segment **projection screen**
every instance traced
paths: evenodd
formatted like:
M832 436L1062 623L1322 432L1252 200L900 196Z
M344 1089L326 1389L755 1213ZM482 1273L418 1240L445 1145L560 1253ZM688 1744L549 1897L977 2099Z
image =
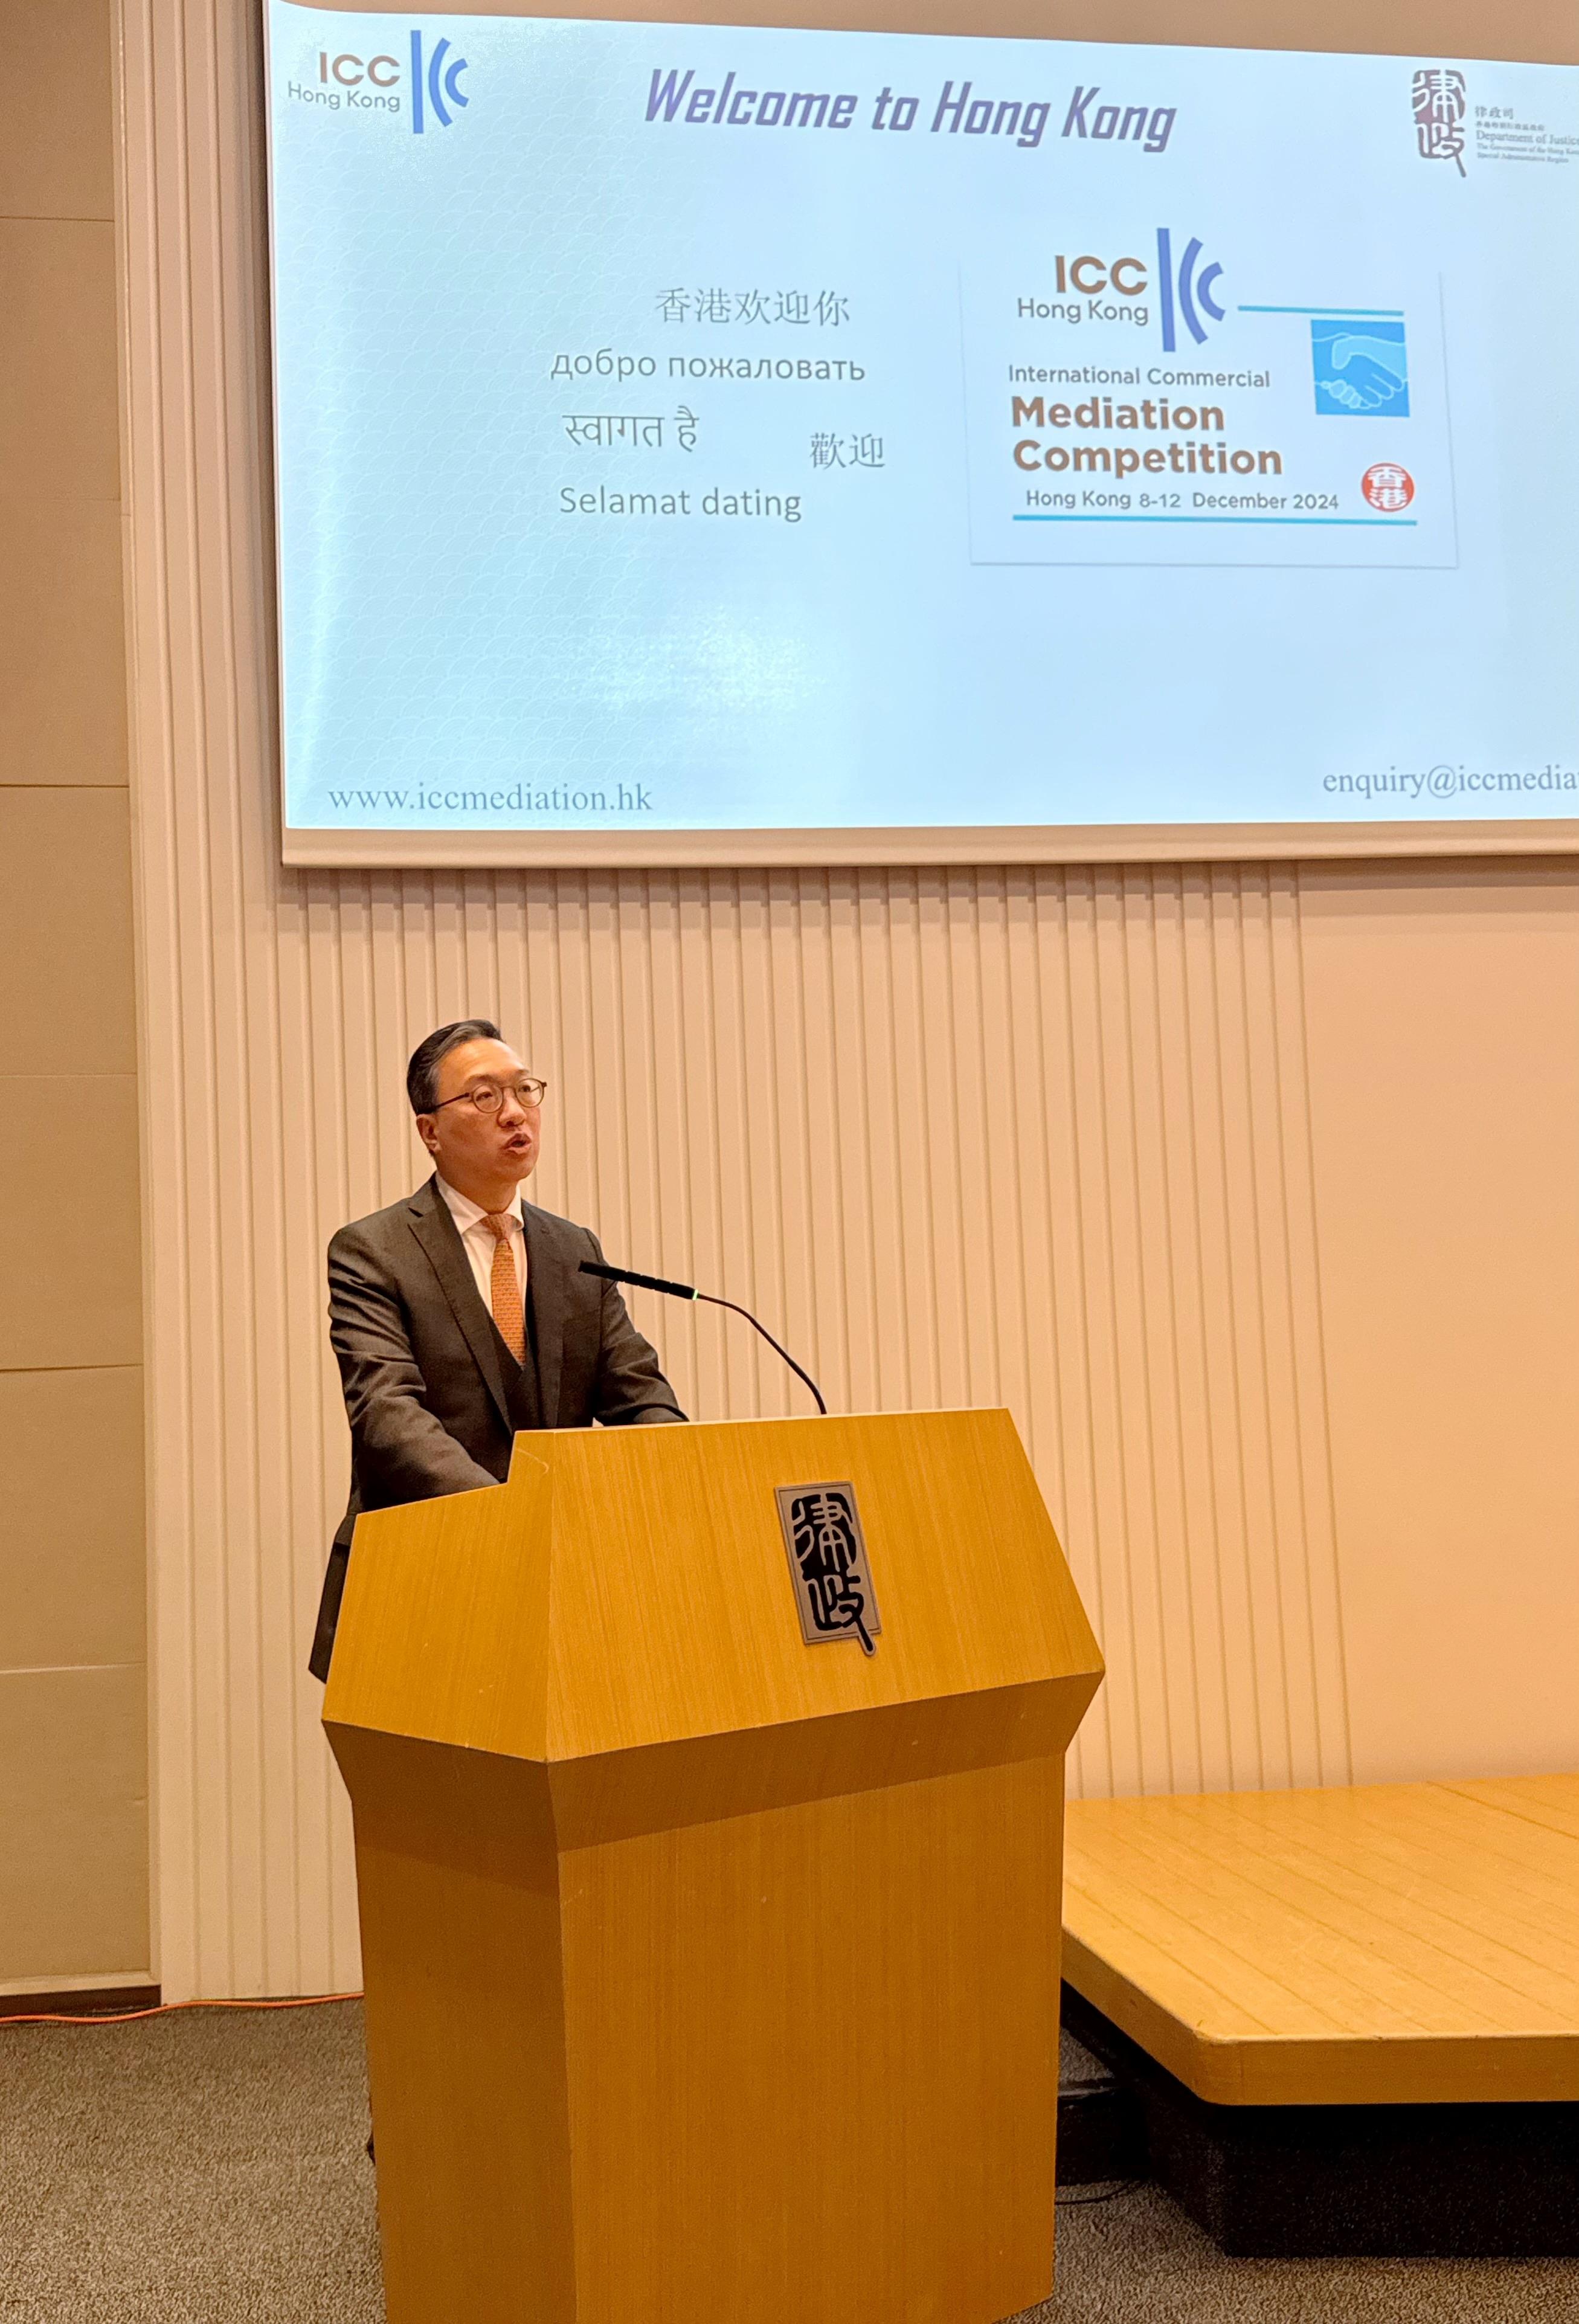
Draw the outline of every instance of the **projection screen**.
M1579 69L1570 64L864 30L344 11L267 0L268 88L284 854L296 862L642 863L965 860L1573 847L1579 839L1579 446L1567 409L1579 364Z

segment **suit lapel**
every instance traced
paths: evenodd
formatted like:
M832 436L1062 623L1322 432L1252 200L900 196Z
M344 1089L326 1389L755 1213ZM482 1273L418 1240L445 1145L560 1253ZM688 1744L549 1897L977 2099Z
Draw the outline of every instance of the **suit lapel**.
M527 1248L529 1284L535 1325L539 1389L544 1427L557 1427L565 1324L568 1296L569 1268L542 1213L523 1199L522 1216Z
M413 1198L409 1209L411 1228L432 1267L507 1430L512 1427L507 1384L493 1321L482 1300L456 1224L433 1177Z

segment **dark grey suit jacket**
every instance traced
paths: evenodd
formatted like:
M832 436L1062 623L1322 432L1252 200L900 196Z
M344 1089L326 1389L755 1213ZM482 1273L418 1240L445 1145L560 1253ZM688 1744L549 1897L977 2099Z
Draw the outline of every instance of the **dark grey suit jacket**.
M319 1679L327 1677L356 1518L359 1512L494 1484L507 1475L513 1438L507 1352L478 1290L455 1222L433 1176L416 1194L337 1231L328 1248L330 1336L341 1374L353 1450L352 1495L330 1552L309 1666ZM522 1202L542 1426L550 1428L684 1420L653 1349L633 1324L616 1286L578 1274L582 1259L603 1259L598 1240L588 1230Z

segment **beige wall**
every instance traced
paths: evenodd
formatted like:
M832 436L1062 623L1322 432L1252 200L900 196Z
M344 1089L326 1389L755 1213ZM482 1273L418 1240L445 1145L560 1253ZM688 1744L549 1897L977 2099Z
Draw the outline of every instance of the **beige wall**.
M145 1978L149 1960L138 1128L123 625L110 0L11 0L0 44L0 1986Z
M1310 1040L1309 1123L1322 1257L1322 1311L1355 1767L1362 1774L1528 1772L1579 1765L1579 867L1529 864L1302 874L1303 953Z
M346 1816L302 1665L327 1539L346 1478L346 1434L323 1334L322 1243L336 1224L408 1188L419 1170L399 1087L409 1043L444 1015L496 1009L554 1084L539 1196L596 1224L611 1250L754 1301L847 1408L1006 1401L1024 1433L1110 1658L1110 1679L1077 1746L1074 1781L1088 1792L1302 1783L1574 1764L1579 1299L1579 871L1537 864L656 874L329 873L282 870L275 797L256 62L244 0L125 0L131 622L144 960L152 1470L163 1978L171 1993L328 1990L357 1977ZM686 1402L706 1416L787 1409L786 1381L739 1326L645 1304Z

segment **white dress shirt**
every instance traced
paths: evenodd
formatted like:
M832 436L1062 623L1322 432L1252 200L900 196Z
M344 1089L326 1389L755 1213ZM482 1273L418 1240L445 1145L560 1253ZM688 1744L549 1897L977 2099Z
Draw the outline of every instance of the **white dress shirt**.
M448 1184L440 1176L438 1179L439 1189L454 1219L485 1308L492 1313L491 1291L495 1238L484 1209ZM527 1279L527 1257L520 1187L506 1210L509 1239L515 1265L518 1285L524 1307Z

